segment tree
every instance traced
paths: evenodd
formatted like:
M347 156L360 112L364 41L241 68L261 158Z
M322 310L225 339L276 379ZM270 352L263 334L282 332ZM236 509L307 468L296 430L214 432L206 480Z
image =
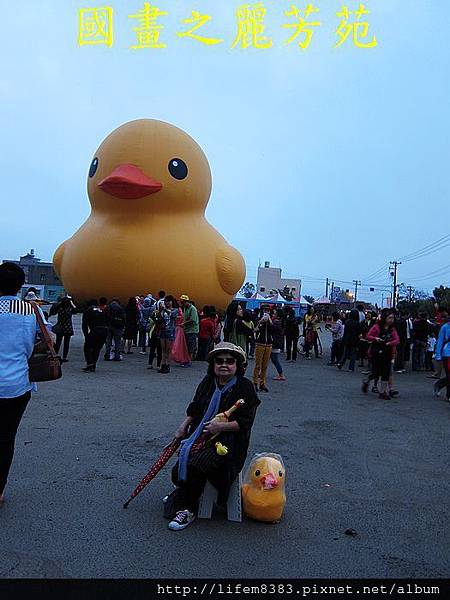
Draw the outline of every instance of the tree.
M305 300L311 304L313 304L315 299L313 299L315 298L309 295L305 295L303 296Z
M250 282L246 282L242 287L240 291L241 294L247 298L251 298L251 296L255 293L256 289L254 284Z
M433 291L433 295L436 301L439 305L445 305L450 306L450 287L444 287L442 284L439 288L435 288Z

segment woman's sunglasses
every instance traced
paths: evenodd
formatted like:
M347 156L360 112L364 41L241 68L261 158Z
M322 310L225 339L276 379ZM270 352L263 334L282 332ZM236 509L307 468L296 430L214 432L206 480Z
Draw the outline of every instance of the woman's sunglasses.
M213 358L216 365L222 365L224 364L229 365L233 365L236 363L236 359L233 357L228 357L224 358L220 357Z

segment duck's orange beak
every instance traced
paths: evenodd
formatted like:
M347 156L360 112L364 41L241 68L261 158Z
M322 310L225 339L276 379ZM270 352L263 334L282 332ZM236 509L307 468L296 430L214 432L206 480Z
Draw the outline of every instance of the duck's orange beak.
M98 183L98 186L105 192L116 197L124 199L134 199L141 198L159 191L163 188L162 184L156 180L148 176L136 166L129 164L122 164L115 168L108 176Z
M278 486L278 481L275 476L271 473L266 473L268 474L263 475L260 480L263 487L263 489L268 490L272 489Z

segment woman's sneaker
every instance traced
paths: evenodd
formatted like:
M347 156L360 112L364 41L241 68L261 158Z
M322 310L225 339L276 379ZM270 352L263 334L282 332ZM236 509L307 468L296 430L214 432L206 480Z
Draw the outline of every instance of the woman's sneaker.
M371 390L374 393L379 394L379 390L377 386L373 386Z
M195 519L195 515L188 510L183 510L177 512L174 518L169 522L168 527L171 530L177 531L185 528L192 523Z

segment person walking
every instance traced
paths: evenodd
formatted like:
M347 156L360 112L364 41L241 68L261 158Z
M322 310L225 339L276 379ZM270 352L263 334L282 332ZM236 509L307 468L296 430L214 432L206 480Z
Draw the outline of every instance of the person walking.
M270 359L272 347L272 321L270 317L270 305L264 304L260 307L263 313L255 329L255 337L256 341L255 350L255 361L253 373L253 383L257 391L267 392L269 391L266 384L268 366Z
M443 323L440 329L435 349L435 359L437 363L442 362L445 376L435 382L434 387L435 394L438 395L442 388L446 387L446 396L448 401L450 401L450 328L449 313L446 307L440 307L441 318Z
M113 298L106 311L108 319L108 333L106 343L105 360L122 361L121 351L122 337L125 327L125 311L118 299ZM114 341L114 358L111 359L112 342Z
M248 358L254 357L255 333L255 325L252 312L249 310L244 310L242 319L243 325L247 327L246 338L246 348L244 349Z
M240 347L246 352L247 348L247 343L249 336L251 336L253 332L251 325L244 323L244 312L242 306L238 305L235 318L233 322L229 339L230 342Z
M176 320L178 316L178 308L174 308L174 299L172 295L167 295L164 300L164 304L160 306L157 312L158 326L159 324L158 335L161 343L162 355L162 360L161 367L158 371L158 373L168 374L170 371L170 364L172 347L175 340L175 336Z
M152 302L150 298L146 297L143 302L140 308L138 325L139 329L139 345L141 349L140 354L146 354L146 350L148 341L148 336L150 329L151 325L151 321L150 317L152 312Z
M157 359L157 368L160 369L162 358L162 351L161 342L159 336L160 323L158 321L159 311L157 303L152 306L152 310L150 314L149 344L149 350L148 369L153 369L153 363L156 356ZM181 328L183 319L182 318L177 322ZM183 336L184 338L184 331Z
M392 373L392 364L394 359L395 349L400 340L394 325L394 313L389 309L386 308L381 311L380 321L371 328L366 336L371 345L370 350L372 371L368 378L363 380L362 391L367 394L370 381L381 379L381 391L378 398L384 399L388 399L399 393L391 389L392 381L391 377Z
M191 364L195 358L199 331L199 316L196 308L190 300L188 295L184 294L180 296L180 301L183 312L184 321L183 326Z
M127 304L125 308L125 327L123 335L125 342L125 350L127 354L131 354L134 352L131 349L134 341L137 335L139 327L139 321L140 315L137 301L135 297L130 297Z
M106 312L102 310L97 299L89 300L87 309L84 311L82 319L82 330L85 337L84 352L86 362L86 366L82 370L87 373L95 372L100 352L107 339L108 333L108 317Z
M349 371L354 372L356 359L357 350L360 338L361 328L358 310L352 309L345 325L342 341L343 346L342 357L337 364L338 369L341 370L348 359L349 361Z
M398 334L400 341L396 349L396 352L394 365L394 369L397 374L402 374L406 372L405 367L406 348L408 343L408 325L407 320L404 313L397 311L395 314L394 326Z
M32 306L29 302L19 300L17 295L25 281L25 273L18 265L6 262L0 265L0 420L0 505L5 501L5 489L14 454L16 434L26 408L31 398L31 392L36 389L36 385L29 380L28 362L33 352L36 336L41 331ZM44 325L49 326L41 310L35 305L40 312Z
M297 360L298 351L299 327L298 321L293 308L289 306L285 319L285 327L286 349L286 362L295 361Z
M284 331L282 326L283 312L282 310L274 310L271 315L272 319L272 330L271 328L272 337L271 360L277 371L277 375L272 379L282 381L286 380L279 358L283 350L284 340Z
M197 359L200 361L207 361L207 356L212 347L216 330L215 314L211 314L209 306L205 306L203 310L203 314L200 320L199 325L198 348Z
M305 341L305 357L310 360L310 353L312 348L314 347L315 357L319 359L318 336L318 315L314 311L313 307L309 307L305 315L303 325L304 325L304 329L303 333Z
M326 324L325 327L331 331L332 337L332 341L330 359L329 366L338 364L341 358L342 350L342 342L344 335L344 326L341 320L338 312L333 312L332 317L332 321L330 324Z
M413 323L413 346L412 369L414 371L422 371L425 367L425 356L430 328L427 318L427 314L425 312L421 312L418 318Z
M77 309L70 296L66 296L50 308L49 315L52 316L57 315L57 321L52 330L55 335L56 335L55 350L58 354L63 341L63 353L62 362L68 362L68 356L71 338L74 334L72 319L73 314L77 313Z

